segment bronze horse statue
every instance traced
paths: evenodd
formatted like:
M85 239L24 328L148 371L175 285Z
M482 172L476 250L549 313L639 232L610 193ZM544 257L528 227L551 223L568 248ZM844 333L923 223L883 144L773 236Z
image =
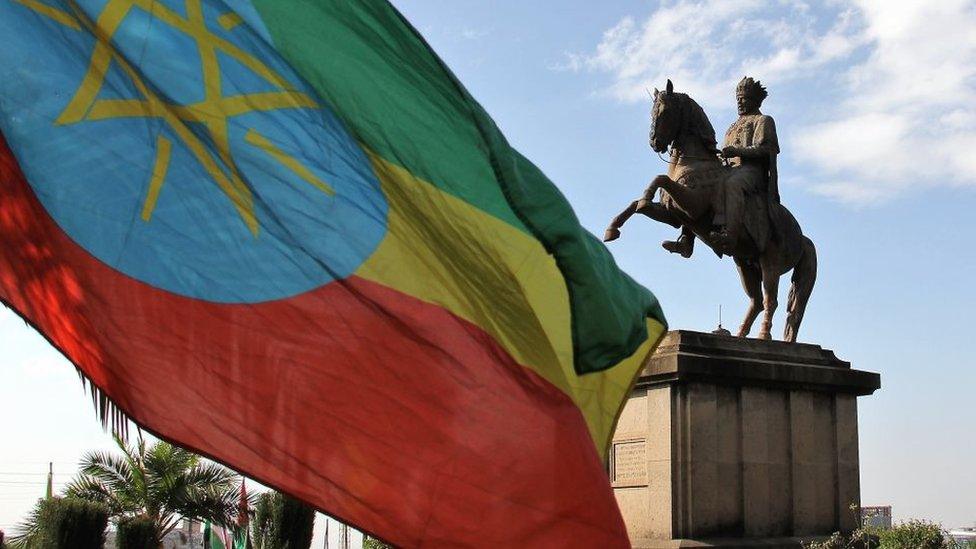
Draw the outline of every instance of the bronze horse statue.
M753 225L737 231L733 242L719 240L713 220L716 201L725 199L724 183L735 168L725 165L719 157L714 130L702 108L687 94L675 93L670 81L664 92L655 91L650 138L651 149L660 154L671 150L668 174L655 177L640 199L633 202L611 222L603 240L609 242L619 237L622 225L636 212L676 228L686 227L720 256L731 255L736 263L744 289L751 302L737 335L744 338L748 335L760 311L765 312L758 338L769 339L773 316L777 306L779 278L792 269L784 341L795 342L805 309L816 279L817 263L815 245L802 232L793 215L781 203L768 201L765 196L750 197L742 223ZM659 188L661 197L657 203L653 200Z

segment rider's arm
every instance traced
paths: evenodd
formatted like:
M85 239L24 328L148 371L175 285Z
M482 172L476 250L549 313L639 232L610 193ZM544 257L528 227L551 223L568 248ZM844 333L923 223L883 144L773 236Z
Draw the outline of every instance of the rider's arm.
M750 146L730 147L733 154L727 156L736 156L747 159L767 160L779 153L778 139L776 134L775 123L771 117L763 115L759 123L755 127Z
M753 139L754 143L759 145L759 147L766 156L768 171L768 195L770 203L779 203L780 199L778 187L778 174L776 158L779 152L778 138L776 134L775 124L772 118L764 115L757 127Z
M761 144L761 146L737 147L730 147L734 153L732 156L737 156L742 158L755 159L761 159L765 160L769 158L772 148Z

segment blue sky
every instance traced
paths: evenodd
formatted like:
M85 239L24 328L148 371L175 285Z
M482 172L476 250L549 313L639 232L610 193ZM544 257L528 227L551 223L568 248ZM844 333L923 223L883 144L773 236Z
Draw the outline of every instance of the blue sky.
M976 228L976 23L974 2L830 1L821 5L799 1L653 2L399 0L395 2L494 117L514 145L537 163L564 192L585 226L596 234L666 166L647 147L649 104L644 88L663 88L666 78L701 102L720 136L735 118L733 86L745 73L761 79L771 93L762 110L776 119L781 144L780 171L782 198L818 247L819 273L800 339L822 345L857 367L882 373L880 392L860 400L862 502L894 505L895 519L926 518L957 526L976 524L976 440L971 436L976 419L976 363L967 345L976 327L976 261L971 236ZM5 441L0 471L43 471L43 461L58 461L67 475L81 451L109 445L72 369L8 311L0 314L0 433ZM611 248L621 266L658 295L673 328L711 330L723 304L726 326L736 327L746 302L730 259L720 260L702 246L689 261L664 252L659 241L675 236L674 229L635 217ZM0 474L0 529L19 519L31 504L33 484L4 484ZM784 314L779 312L773 332L780 335Z

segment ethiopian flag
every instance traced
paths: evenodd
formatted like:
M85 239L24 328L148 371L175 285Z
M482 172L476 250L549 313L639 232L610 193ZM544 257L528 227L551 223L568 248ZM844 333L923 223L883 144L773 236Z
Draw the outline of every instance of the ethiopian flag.
M0 0L0 298L44 334L95 385L105 415L116 409L161 437L208 456L390 542L401 546L580 547L625 546L627 537L606 476L604 458L618 412L642 362L661 336L666 324L655 297L619 270L603 245L581 228L566 200L541 172L508 144L494 123L403 17L385 0Z

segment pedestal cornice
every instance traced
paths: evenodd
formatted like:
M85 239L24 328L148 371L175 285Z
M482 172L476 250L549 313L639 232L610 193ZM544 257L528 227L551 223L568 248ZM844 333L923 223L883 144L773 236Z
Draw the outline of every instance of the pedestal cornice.
M859 396L869 395L880 388L880 374L851 369L850 363L837 358L833 352L817 345L750 339L682 330L667 333L656 351L647 361L637 383L638 388L678 382L706 382L720 385L741 386L745 385L781 389L801 389L824 392L853 394Z

